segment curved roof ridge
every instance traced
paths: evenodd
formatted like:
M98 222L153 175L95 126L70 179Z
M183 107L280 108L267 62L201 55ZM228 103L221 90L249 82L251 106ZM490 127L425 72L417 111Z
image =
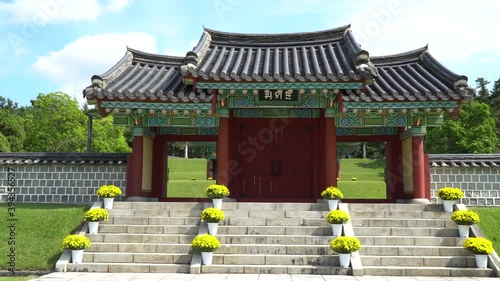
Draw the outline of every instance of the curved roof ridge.
M127 46L127 51L128 51L132 54L133 58L133 60L138 60L151 62L155 63L176 64L182 64L185 58L184 56L179 56L165 55L146 52L131 48Z
M213 42L214 41L230 42L232 44L239 42L244 43L265 43L288 42L286 41L295 42L300 42L302 41L306 42L323 40L328 39L333 39L341 37L350 26L351 24L335 28L318 31L299 32L291 33L261 33L263 34L255 33L239 33L219 31L204 27L204 32L207 32L211 37Z
M465 86L467 85L468 77L464 75L461 75L457 74L449 69L443 65L437 60L428 52L424 52L421 57L424 64L432 70L436 72L436 74L454 82L454 86L457 87L461 86Z
M371 56L370 59L373 64L375 64L375 66L379 65L383 65L397 63L406 63L414 61L420 61L421 59L422 54L423 54L428 51L428 45L425 46L417 49L416 49L404 52L394 54L378 56Z

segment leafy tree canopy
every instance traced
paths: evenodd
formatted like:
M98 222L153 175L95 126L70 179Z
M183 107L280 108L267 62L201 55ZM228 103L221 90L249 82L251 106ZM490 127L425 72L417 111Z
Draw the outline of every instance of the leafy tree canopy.
M87 118L83 112L79 108L78 102L66 94L61 92L55 92L47 94L39 94L37 98L31 101L32 108L26 116L25 126L27 137L25 143L25 150L35 152L81 152L85 151L86 143L86 130Z
M443 126L431 129L426 138L425 146L428 153L494 153L496 150L498 139L494 131L495 123L490 113L490 109L488 105L477 101L473 101L469 104L464 104L461 109L460 114L456 121L446 116Z

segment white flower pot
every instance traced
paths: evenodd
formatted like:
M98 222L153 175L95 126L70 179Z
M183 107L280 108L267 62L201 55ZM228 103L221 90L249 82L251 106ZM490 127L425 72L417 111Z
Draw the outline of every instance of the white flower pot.
M346 253L348 254L339 254L339 256L340 266L345 268L349 267L350 263L351 255L351 253Z
M218 209L222 209L222 203L223 199L221 198L214 198L213 200L212 198L213 206L213 207Z
M97 234L98 232L98 228L99 222L97 221L89 221L87 222L88 224L88 233L91 234Z
M469 237L469 233L470 225L458 225L459 235L460 238L467 238Z
M331 224L332 228L332 232L334 237L338 237L342 235L342 230L343 224Z
M72 263L82 263L84 250L71 250L72 258Z
M337 210L338 206L338 201L340 200L334 199L330 199L329 201L328 199L328 204L330 212L332 210Z
M456 201L454 200L442 200L444 208L444 211L447 212L453 212L453 207Z
M113 208L114 197L110 197L112 198L103 198L104 206L105 209L109 210Z
M217 231L218 223L207 223L208 227L208 233L212 235L217 235Z
M488 255L480 255L476 254L475 256L476 262L476 267L479 268L487 268L488 262Z
M202 256L202 264L205 265L211 265L212 263L213 256L213 252L201 252Z

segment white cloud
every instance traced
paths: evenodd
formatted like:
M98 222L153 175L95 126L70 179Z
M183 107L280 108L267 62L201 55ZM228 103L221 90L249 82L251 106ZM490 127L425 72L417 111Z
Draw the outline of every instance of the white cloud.
M81 37L65 46L60 50L52 52L46 55L38 57L36 61L32 66L39 74L46 77L59 85L61 90L72 96L76 96L81 104L84 101L82 97L82 90L89 85L91 76L95 74L101 74L109 69L122 58L126 50L126 46L146 52L157 53L157 45L155 36L147 33L137 32L132 33L110 33Z
M4 19L4 23L15 24L31 24L38 27L53 23L73 21L94 21L101 15L108 12L113 13L121 12L132 1L128 0L15 0L11 3L0 3L0 17Z
M500 8L500 1L490 1L486 4L480 1L470 2L445 0L439 1L421 1L383 0L375 2L354 18L352 27L355 35L365 37L359 42L373 55L382 55L402 52L422 47L429 43L430 53L443 60L462 60L474 54L482 53L486 54L491 53L500 55L500 38L492 35L492 31L500 29L500 22L495 14Z

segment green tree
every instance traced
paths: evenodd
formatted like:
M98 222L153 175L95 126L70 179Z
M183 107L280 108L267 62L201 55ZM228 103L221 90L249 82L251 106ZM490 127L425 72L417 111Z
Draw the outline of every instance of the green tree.
M425 142L425 148L428 153L495 153L498 142L498 138L494 131L495 124L490 114L490 109L488 105L477 101L473 101L469 104L464 104L461 109L459 117L454 121L446 115L444 124L440 127L434 128L428 132Z
M39 94L36 99L31 101L32 106L25 118L26 139L24 147L26 151L39 152L83 152L86 148L86 116L79 108L77 101L61 91L47 94Z
M476 88L477 90L476 100L481 102L488 103L490 96L489 90L487 89L487 85L491 82L489 81L488 81L483 78L477 78L475 81L477 84Z
M113 117L110 115L104 118L98 118L93 121L92 132L92 152L99 152L103 153L105 152L109 153L114 152L130 152L131 150L126 140L125 135L125 128L116 126L113 125Z
M0 132L0 152L11 152L10 150L10 146L9 142L5 136Z
M14 152L18 152L23 150L23 144L25 140L26 136L24 127L23 122L23 118L11 112L11 110L4 108L0 108L0 133L6 138L9 151Z

